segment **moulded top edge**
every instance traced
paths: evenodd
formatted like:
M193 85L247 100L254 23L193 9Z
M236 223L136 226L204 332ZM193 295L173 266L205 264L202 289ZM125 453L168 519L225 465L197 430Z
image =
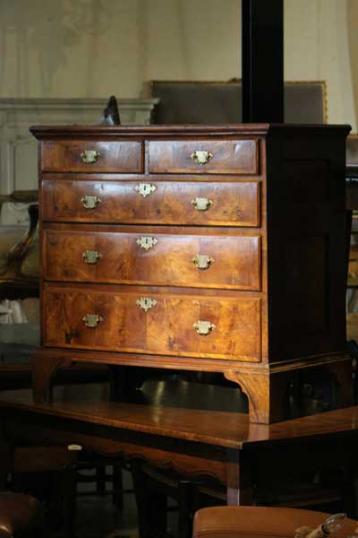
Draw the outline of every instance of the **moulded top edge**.
M157 137L170 135L177 136L196 135L215 136L220 134L229 136L237 134L244 135L266 135L273 132L294 131L297 133L309 132L311 134L318 132L328 134L332 134L338 130L349 132L351 126L347 125L277 124L262 123L256 124L242 123L240 124L204 125L200 124L152 125L120 125L116 126L96 125L42 125L29 127L31 132L38 140L46 138L72 138L77 136L90 138L99 136L105 138L111 138L121 136L134 136L132 137L145 136Z

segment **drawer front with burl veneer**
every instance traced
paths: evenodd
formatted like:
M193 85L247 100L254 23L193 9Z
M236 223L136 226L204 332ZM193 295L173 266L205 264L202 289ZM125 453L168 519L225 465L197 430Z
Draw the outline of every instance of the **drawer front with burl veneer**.
M256 227L260 225L260 182L188 182L154 181L146 182L120 181L108 181L104 182L77 180L58 180L50 179L42 181L42 198L43 218L50 221L67 222L93 222L138 224L142 223L155 224L237 226Z
M230 174L253 175L258 174L258 145L256 140L243 139L239 140L190 140L150 141L148 144L148 167L149 173L178 173L187 174L191 173L200 174Z
M71 141L50 141L44 142L41 151L41 168L42 172L54 172L117 173L141 173L143 169L143 162L142 143L138 141L98 141L94 142L88 141Z
M107 227L107 231L99 231L95 227L79 225L76 230L71 230L69 226L62 225L60 230L55 229L53 224L44 234L43 262L45 280L65 281L184 286L254 290L260 290L260 236L242 236L228 233L219 235L200 234L197 230L186 231L182 230L180 235L165 232L162 228L154 228L151 233L140 233L131 227Z
M248 361L260 361L261 317L261 301L257 296L246 296L219 296L212 294L198 295L189 293L181 294L158 288L135 288L106 286L86 287L45 284L43 296L44 345L53 347L139 353L198 357Z

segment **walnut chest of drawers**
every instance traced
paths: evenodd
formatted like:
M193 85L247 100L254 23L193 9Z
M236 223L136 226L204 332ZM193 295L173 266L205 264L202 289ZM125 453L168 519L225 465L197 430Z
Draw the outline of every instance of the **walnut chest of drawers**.
M236 125L232 126L70 127L33 127L32 132L41 141L39 154L42 263L41 305L42 309L42 348L34 355L34 394L38 401L48 398L50 378L59 366L78 360L137 366L223 372L227 379L237 382L249 398L250 420L265 423L283 418L286 391L292 377L306 368L325 368L335 375L342 406L350 402L350 361L345 352L346 218L345 213L345 139L349 129L344 126L311 126Z

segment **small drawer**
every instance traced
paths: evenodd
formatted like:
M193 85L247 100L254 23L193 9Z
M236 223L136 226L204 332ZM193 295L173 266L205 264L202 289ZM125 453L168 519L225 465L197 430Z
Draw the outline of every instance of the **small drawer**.
M92 172L125 173L141 173L143 169L142 146L141 142L132 141L95 142L89 141L60 141L42 142L41 149L41 170L44 172L84 172L88 173Z
M42 208L44 220L63 222L76 222L146 224L236 226L250 226L255 227L260 225L260 184L256 182L179 182L159 181L137 182L127 181L119 182L109 181L105 182L58 180L43 180L42 185Z
M72 286L58 286L51 284L44 287L44 332L44 342L47 347L54 347L183 356L249 361L260 361L261 303L258 297L248 297L180 294L168 292L164 289L143 287L130 290L103 286L90 289Z
M55 281L68 281L100 283L154 285L252 290L260 290L260 236L220 235L206 235L187 233L183 229L181 235L166 233L159 229L152 233L140 233L136 231L96 231L95 227L88 227L84 230L48 229L44 231L44 246L43 250L45 274L45 279Z
M148 167L150 173L211 174L238 174L253 175L258 173L258 155L257 140L200 140L194 141L190 140L182 141L150 141L148 144Z

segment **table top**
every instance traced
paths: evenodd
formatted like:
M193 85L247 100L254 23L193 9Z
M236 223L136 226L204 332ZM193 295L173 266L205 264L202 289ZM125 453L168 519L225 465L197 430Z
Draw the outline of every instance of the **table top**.
M305 438L320 438L327 435L352 434L358 433L358 406L326 412L270 425L250 424L246 414L234 412L193 409L168 406L104 401L97 398L75 401L55 399L52 404L37 404L33 402L31 390L25 389L0 393L0 416L9 416L9 412L19 412L44 417L67 419L84 423L137 432L202 443L227 448L242 448L248 445L267 444L279 441L290 441Z

